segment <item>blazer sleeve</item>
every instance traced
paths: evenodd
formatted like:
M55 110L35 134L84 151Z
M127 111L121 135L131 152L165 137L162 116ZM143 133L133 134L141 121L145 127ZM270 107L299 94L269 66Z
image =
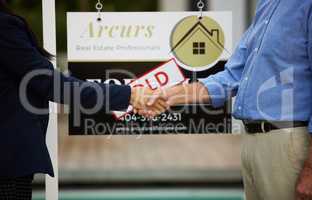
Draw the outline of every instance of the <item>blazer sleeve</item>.
M14 17L10 16L4 17L0 16L0 67L5 71L14 79L18 80L22 87L24 85L23 80L30 79L27 82L27 91L46 99L46 100L64 104L70 104L74 98L78 99L82 106L86 108L93 108L99 99L99 96L103 97L103 105L109 110L125 110L129 105L131 93L131 88L128 86L123 86L102 84L87 82L83 81L71 76L67 76L54 69L50 61L39 53L37 49L32 43L23 23ZM77 96L78 92L74 92L79 90L79 96Z

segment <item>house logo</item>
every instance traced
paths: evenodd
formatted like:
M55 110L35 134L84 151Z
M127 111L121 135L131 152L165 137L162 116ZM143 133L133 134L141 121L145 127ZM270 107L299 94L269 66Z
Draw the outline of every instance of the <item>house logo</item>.
M188 70L195 71L201 71L206 70L214 66L220 59L222 55L225 50L225 36L224 32L222 28L218 22L211 18L206 16L199 20L197 16L191 16L183 19L176 25L171 35L171 39L170 44L172 53L182 67Z

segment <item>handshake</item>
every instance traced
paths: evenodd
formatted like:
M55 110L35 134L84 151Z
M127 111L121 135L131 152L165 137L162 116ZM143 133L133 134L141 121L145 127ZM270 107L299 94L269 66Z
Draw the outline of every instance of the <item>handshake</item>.
M197 82L198 83L186 84L182 84L168 88L164 89L151 90L150 88L144 87L136 87L132 88L132 91L130 103L133 107L135 113L141 115L145 117L150 118L157 116L169 109L173 106L181 104L202 103L209 103L210 100L207 88L201 83Z
M133 107L134 114L135 113L141 115L148 118L151 118L161 114L168 110L170 106L168 100L169 100L168 96L165 91L160 89L154 90L151 89L146 87L134 87L136 88L132 88L132 91L130 103Z

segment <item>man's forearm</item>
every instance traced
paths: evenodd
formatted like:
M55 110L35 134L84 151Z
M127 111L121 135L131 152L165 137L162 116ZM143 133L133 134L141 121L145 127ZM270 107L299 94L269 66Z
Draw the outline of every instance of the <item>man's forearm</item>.
M196 82L198 83L187 84L183 84L170 88L166 90L166 94L169 98L169 104L174 105L182 104L199 103L206 103L210 102L209 94L207 89L202 83Z

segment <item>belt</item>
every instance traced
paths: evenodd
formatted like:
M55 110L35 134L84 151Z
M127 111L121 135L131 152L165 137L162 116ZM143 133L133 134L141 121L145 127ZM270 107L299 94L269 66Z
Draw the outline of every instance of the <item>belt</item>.
M267 133L274 130L284 129L291 128L304 127L308 126L309 122L303 121L253 121L245 120L243 121L245 128L246 132L250 134L261 133Z

